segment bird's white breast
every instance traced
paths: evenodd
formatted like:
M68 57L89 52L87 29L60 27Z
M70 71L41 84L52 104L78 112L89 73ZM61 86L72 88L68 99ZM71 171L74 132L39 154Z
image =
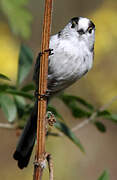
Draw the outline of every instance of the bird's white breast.
M64 39L58 42L55 47L54 38L50 44L50 48L56 47L54 49L53 53L55 53L49 57L49 65L48 84L48 88L50 83L51 84L50 89L52 91L58 91L65 88L80 78L92 67L93 57L92 53L89 52L87 48L87 47L84 46L84 44L79 44L79 42L75 39L71 38L73 39L65 40Z

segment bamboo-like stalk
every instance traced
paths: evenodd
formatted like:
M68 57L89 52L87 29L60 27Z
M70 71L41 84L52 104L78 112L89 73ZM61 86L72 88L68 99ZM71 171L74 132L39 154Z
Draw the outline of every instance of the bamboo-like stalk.
M45 98L41 98L38 102L38 109L37 128L37 142L35 159L34 168L34 175L33 179L36 180L41 180L44 167L45 159L46 161L45 152L45 144L46 126L46 122L45 117L46 115L47 101ZM52 6L52 1L54 0L45 0L45 4L44 19L43 27L42 38L41 50L42 54L40 62L40 66L39 85L39 95L42 95L46 93L47 88L47 84L48 66L48 57L49 53L50 52L44 51L49 49L50 30L51 26L51 22Z

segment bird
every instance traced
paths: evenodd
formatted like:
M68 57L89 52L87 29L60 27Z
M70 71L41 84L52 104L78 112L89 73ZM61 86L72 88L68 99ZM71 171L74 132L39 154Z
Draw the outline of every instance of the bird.
M56 34L51 36L50 39L49 46L50 54L48 60L48 70L47 85L47 89L48 99L51 99L52 96L55 95L68 87L78 80L83 76L92 68L94 59L94 55L95 33L95 24L90 19L83 17L73 17L63 29ZM33 110L22 133L13 156L14 159L17 160L18 166L21 170L22 169L28 165L36 139L37 118L38 100L40 100L36 98L36 99ZM33 78L35 82L37 91L38 89L39 78L40 58L43 52L39 53L35 66Z

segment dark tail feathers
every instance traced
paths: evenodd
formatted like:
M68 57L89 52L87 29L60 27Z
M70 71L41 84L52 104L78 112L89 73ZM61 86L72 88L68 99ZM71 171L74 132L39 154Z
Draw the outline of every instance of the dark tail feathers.
M37 114L38 104L39 103L35 102L34 108L28 121L22 133L17 146L16 149L16 150L13 155L13 158L18 161L18 166L21 170L22 169L28 165L31 155L35 142L36 136L37 122L36 124L37 118Z

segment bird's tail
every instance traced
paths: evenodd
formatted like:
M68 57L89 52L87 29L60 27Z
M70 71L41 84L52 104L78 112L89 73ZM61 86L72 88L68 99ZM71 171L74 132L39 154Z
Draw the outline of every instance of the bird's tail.
M18 166L21 170L22 169L28 165L32 151L35 143L36 136L37 122L36 124L37 120L37 113L38 107L38 103L36 100L34 107L34 108L23 131L19 140L18 144L16 148L16 150L13 155L14 159L18 161Z

